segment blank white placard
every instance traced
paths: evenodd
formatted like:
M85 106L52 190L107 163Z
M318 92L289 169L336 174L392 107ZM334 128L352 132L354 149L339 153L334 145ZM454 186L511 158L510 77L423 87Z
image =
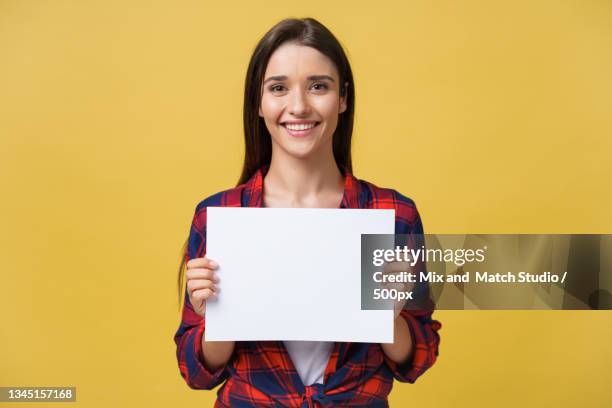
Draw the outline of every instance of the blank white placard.
M361 234L394 234L395 210L360 209L207 207L206 254L220 265L218 271L220 292L218 298L207 302L205 340L210 341L256 341L289 340L392 343L393 339L393 310L361 310Z

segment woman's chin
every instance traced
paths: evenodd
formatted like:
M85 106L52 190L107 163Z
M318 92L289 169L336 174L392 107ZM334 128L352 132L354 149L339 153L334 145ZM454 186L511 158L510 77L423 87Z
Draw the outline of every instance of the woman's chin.
M279 139L275 138L273 140L273 151L276 150L282 151L285 155L301 159L305 159L317 154L320 149L318 149L319 144L317 143L315 139L307 139L305 138L301 139L291 138L283 134L279 144Z
M315 148L311 145L305 145L299 146L293 145L291 146L285 146L283 149L287 155L293 158L302 160L307 159L314 157L317 153Z

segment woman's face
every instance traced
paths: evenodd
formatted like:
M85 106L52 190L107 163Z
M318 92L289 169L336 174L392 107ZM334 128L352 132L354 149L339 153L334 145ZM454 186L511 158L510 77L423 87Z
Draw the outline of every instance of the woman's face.
M346 97L340 97L340 87L337 69L330 59L314 48L289 43L281 45L272 55L265 72L259 114L264 120L272 138L273 151L281 150L286 154L299 158L308 158L331 151L333 134L336 128L339 114L346 110Z

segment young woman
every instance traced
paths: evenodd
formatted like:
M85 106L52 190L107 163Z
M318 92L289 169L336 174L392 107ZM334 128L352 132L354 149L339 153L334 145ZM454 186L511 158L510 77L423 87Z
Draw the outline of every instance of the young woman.
M423 234L422 225L414 203L394 190L381 188L353 176L350 150L354 111L354 86L351 68L342 47L330 31L313 18L283 20L264 35L253 53L247 72L244 105L245 158L241 177L237 187L216 194L202 201L197 206L179 275L179 295L181 291L184 266L187 283L181 324L175 336L180 373L192 389L211 389L222 383L215 407L326 407L351 406L386 407L393 380L412 382L435 362L438 352L440 323L431 318L432 310L396 310L394 342L388 344L321 342L204 342L206 300L219 295L222 284L215 275L216 263L206 257L206 208L212 206L353 208L390 208L396 211L395 233L400 234Z

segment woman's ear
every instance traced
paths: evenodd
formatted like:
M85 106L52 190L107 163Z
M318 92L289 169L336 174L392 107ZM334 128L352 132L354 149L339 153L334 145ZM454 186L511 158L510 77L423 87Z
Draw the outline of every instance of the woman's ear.
M347 100L348 86L348 82L345 82L344 87L341 98L340 99L340 109L339 113L343 113L347 108Z
M263 118L263 113L260 105L259 110L259 116Z

